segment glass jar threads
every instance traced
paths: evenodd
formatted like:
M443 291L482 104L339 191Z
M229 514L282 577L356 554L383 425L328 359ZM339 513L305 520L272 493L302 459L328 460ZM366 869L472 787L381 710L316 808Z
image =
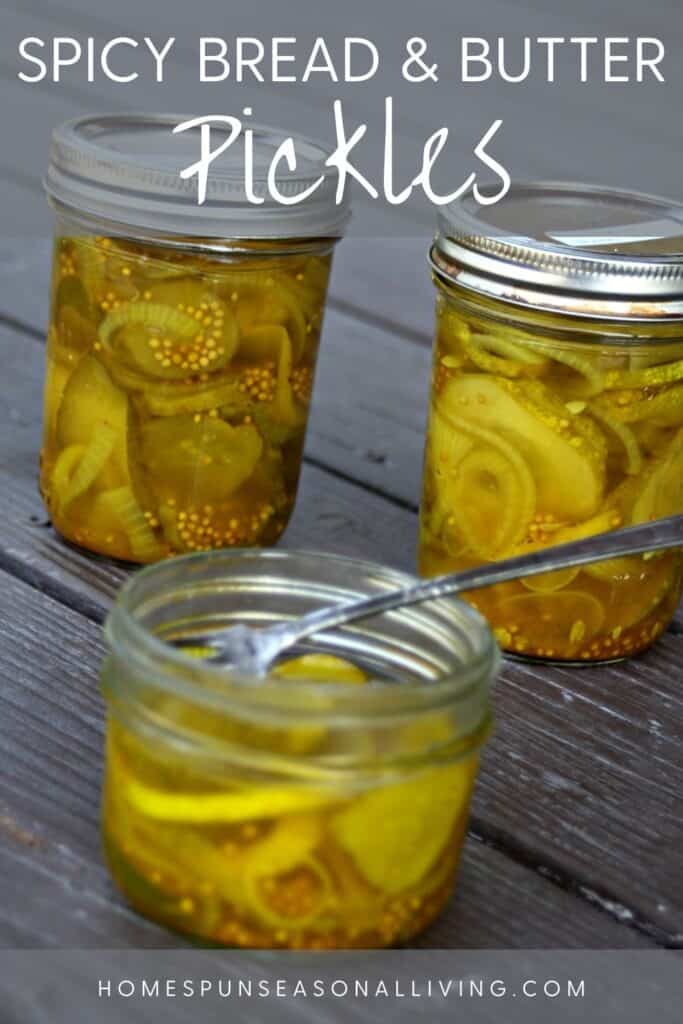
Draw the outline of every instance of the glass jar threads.
M326 634L275 667L267 680L236 678L225 669L202 660L205 651L173 648L173 642L241 621L257 626L298 616L330 602L376 593L406 583L409 578L370 563L316 554L218 551L165 562L139 573L123 590L107 622L108 653L101 676L108 709L103 826L107 856L114 878L132 905L150 918L207 942L256 948L316 949L388 946L411 938L440 912L452 889L481 748L490 727L489 688L499 660L498 650L483 618L462 602L442 601L381 616Z
M655 198L568 185L519 185L496 206L477 209L473 199L444 215L431 257L437 294L437 327L421 513L420 570L430 576L624 526L683 512L683 208ZM476 595L476 605L488 618L503 649L516 655L583 663L619 659L649 647L671 620L681 597L682 555L675 551L653 557L624 558L495 587Z
M208 201L198 206L190 184L178 176L191 148L190 131L174 137L175 117L112 117L80 119L58 127L53 138L47 188L57 219L48 346L41 487L54 527L69 540L97 552L135 562L151 562L169 555L220 547L272 544L284 530L295 500L333 249L348 217L328 182L301 205L279 206L264 193L262 205L249 205L233 162L213 164ZM302 164L287 186L291 196L303 191L324 172L324 151L314 143L298 139ZM255 164L265 166L280 140L275 129L255 129Z

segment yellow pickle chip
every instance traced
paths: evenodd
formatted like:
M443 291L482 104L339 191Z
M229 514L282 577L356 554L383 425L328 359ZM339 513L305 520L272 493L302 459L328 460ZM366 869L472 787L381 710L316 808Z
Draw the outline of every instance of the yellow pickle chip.
M357 798L331 819L330 828L336 840L354 860L360 872L373 886L387 893L397 893L416 885L431 868L448 843L458 818L466 813L475 769L472 759L425 771L411 779L373 790Z

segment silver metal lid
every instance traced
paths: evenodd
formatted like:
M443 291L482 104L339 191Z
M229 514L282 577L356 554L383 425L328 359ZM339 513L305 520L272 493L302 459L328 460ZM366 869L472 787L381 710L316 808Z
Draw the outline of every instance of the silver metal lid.
M492 205L480 205L471 193L465 199L445 209L439 220L439 231L432 252L432 265L437 275L462 286L508 302L577 315L630 319L657 319L683 316L683 206L662 198L570 183L530 183L513 185L503 199Z
M292 205L279 204L268 192L268 170L277 149L292 133L244 121L253 134L254 193L265 200L259 205L248 200L245 187L245 146L244 133L210 165L206 202L198 205L196 179L182 179L179 172L196 162L200 155L200 128L174 133L174 127L191 118L187 115L130 115L84 116L61 124L53 132L46 186L49 198L79 214L127 228L186 237L244 239L284 239L340 236L349 217L348 203L336 204L336 179L325 165L327 154L321 144L302 136L294 137L298 167L289 173L283 161L276 176L279 190L289 197L300 195L322 178L322 182L307 199ZM212 125L212 147L228 137L229 126Z

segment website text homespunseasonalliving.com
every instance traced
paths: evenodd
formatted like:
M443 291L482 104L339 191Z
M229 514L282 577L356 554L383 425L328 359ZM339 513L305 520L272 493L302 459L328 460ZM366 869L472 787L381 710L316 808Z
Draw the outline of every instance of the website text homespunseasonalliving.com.
M209 977L119 978L102 978L97 979L98 998L108 1000L144 999L149 1000L218 998L228 1000L275 999L325 999L383 1001L399 999L456 1000L516 999L567 1000L583 1000L586 995L586 979L524 978L514 983L499 978L471 977L462 979L444 978L403 978L393 977L366 979L360 978L233 978Z

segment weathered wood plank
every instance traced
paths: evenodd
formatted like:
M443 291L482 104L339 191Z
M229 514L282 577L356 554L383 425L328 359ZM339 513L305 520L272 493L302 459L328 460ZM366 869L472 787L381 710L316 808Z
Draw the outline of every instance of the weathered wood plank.
M0 572L0 632L4 654L0 666L0 755L4 769L0 778L0 945L81 945L106 947L184 945L183 941L144 922L125 907L112 888L100 856L99 819L103 709L96 682L103 648L99 629L85 618L6 574ZM443 918L418 943L422 946L477 948L493 946L636 947L650 944L642 935L617 923L536 874L470 838L467 847L458 894Z
M626 906L671 937L683 932L683 896L679 885L683 831L680 797L683 769L679 756L681 724L678 679L683 638L667 636L648 655L624 666L576 672L507 664L497 690L498 730L487 752L475 808L475 828L516 848L520 856L554 871ZM30 523L42 515L35 480L43 351L41 344L5 330L0 333L0 356L6 373L0 385L0 429L7 437L12 427L12 447L2 457L0 558L5 566L99 619L122 572L65 546L47 529ZM335 477L307 467L303 491L286 544L311 546L369 556L408 569L415 538L415 515Z

